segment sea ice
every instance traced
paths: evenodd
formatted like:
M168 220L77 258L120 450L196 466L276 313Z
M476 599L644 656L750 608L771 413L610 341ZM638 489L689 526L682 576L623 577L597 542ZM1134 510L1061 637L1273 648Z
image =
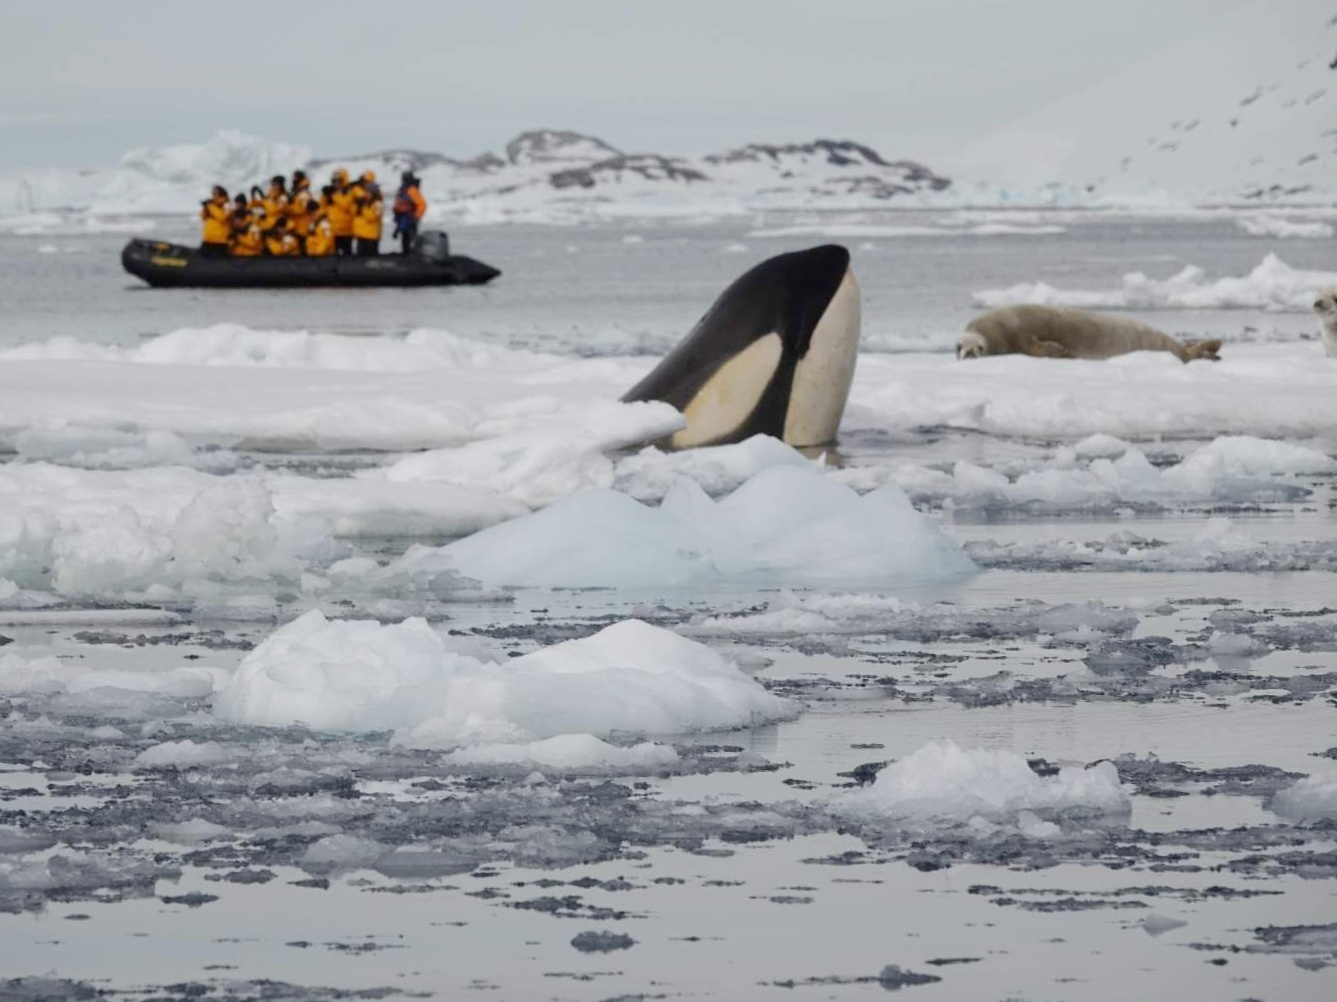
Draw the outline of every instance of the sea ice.
M762 582L781 585L874 582L943 581L970 575L974 567L937 523L915 511L902 491L890 486L862 496L809 467L770 466L716 503L693 481L679 479L658 508L650 508L616 491L596 490L577 495L532 515L493 527L440 549L444 564L488 585L669 588L714 582Z
M135 767L143 769L185 769L212 766L237 760L242 753L238 747L227 747L214 741L197 742L188 739L160 743L142 751L134 760Z
M1212 517L1195 536L1169 544L1128 533L1116 533L1102 541L1083 542L1064 540L1001 544L986 540L968 542L966 549L981 566L1000 568L1181 572L1206 571L1233 571L1256 572L1337 569L1337 540L1267 542L1258 540L1224 517Z
M1320 220L1298 220L1268 213L1253 215L1241 215L1235 220L1238 227L1251 236L1258 236L1280 238L1324 239L1334 236L1334 226Z
M1318 822L1326 820L1337 820L1337 775L1308 776L1276 794L1271 803L1272 810L1286 819L1297 822Z
M666 734L745 727L795 715L794 705L771 694L705 646L635 620L620 622L595 634L495 664L451 649L446 639L419 618L388 626L366 621L330 621L315 610L279 630L247 656L215 702L213 711L226 721L271 726L301 724L325 731L396 731L395 743L416 747L454 748L465 743L516 744L565 736L553 744L477 752L497 760L531 754L552 760L593 761L601 755L613 765L626 766L635 757L648 764L664 764L673 750L649 748L600 750L591 741L615 734Z
M886 434L937 426L980 431L997 436L1066 441L1102 434L1131 440L1161 435L1199 439L1216 435L1246 435L1270 438L1305 438L1332 435L1332 371L1318 345L1309 342L1238 344L1228 341L1220 363L1185 365L1166 352L1138 352L1106 360L1056 360L1007 355L960 361L946 353L862 354L841 428L842 437L866 432ZM1305 293L1306 311L1312 299L1312 288Z
M457 749L445 756L444 763L471 766L516 766L557 771L593 771L629 768L640 770L676 765L681 759L672 747L658 743L644 742L628 747L615 746L588 734L562 734L542 741L513 744L480 744Z
M1061 447L1053 458L1013 476L960 460L948 472L912 464L877 467L849 467L832 471L834 478L860 487L889 482L906 491L917 502L950 502L956 509L1014 507L1044 510L1100 510L1123 506L1170 507L1204 503L1254 503L1295 499L1307 495L1310 489L1294 481L1296 475L1324 475L1337 471L1337 462L1319 450L1292 443L1246 436L1222 436L1196 449L1179 462L1164 466L1153 465L1143 451L1109 436L1093 436L1072 447ZM1084 466L1079 460L1093 456Z
M1164 309L1246 309L1308 313L1315 290L1337 283L1337 273L1299 270L1288 265L1274 254L1269 254L1247 276L1210 280L1202 268L1191 265L1165 280L1152 279L1140 272L1125 274L1120 289L1112 291L1062 290L1041 282L1020 284L1004 289L991 289L975 293L973 299L978 306L995 307L1024 303L1076 308L1141 310Z
M883 817L915 824L942 822L967 822L974 818L1015 823L1023 812L1046 812L1051 815L1117 815L1128 811L1130 803L1127 790L1121 785L1115 765L1106 761L1086 768L1064 767L1056 775L1043 777L1032 771L1023 757L1006 749L963 749L950 741L928 743L912 754L884 768L871 786L842 796L835 804L837 811L865 818Z
M782 465L810 468L816 464L789 445L771 436L755 435L742 442L719 446L712 446L669 452L650 446L617 462L613 487L641 501L662 500L678 477L686 477L694 481L708 494L713 497L733 491L749 479L768 467Z

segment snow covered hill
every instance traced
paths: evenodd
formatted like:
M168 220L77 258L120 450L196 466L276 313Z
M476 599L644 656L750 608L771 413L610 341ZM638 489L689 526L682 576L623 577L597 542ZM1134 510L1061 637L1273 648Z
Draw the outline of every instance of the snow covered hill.
M1337 7L1330 0L1257 0L1204 24L1200 34L992 134L958 158L953 166L994 193L1001 185L1014 201L1081 203L1207 203L1332 202L1337 193Z
M736 215L773 208L864 208L948 190L951 181L920 164L908 160L886 161L874 150L854 142L825 140L782 146L751 145L705 157L679 157L623 151L598 138L563 130L534 130L515 137L503 150L462 161L439 153L402 149L315 160L305 148L225 130L203 144L131 151L117 167L90 171L50 170L0 178L0 228L40 230L78 218L84 225L106 216L193 212L215 182L235 191L302 166L319 185L336 164L357 173L371 169L391 188L405 168L421 176L434 220L563 222L595 216Z

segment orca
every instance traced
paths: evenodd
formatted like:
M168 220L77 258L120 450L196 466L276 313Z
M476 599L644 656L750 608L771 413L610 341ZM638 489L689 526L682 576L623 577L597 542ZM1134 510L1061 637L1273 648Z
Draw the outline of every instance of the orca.
M845 407L856 363L861 320L860 294L845 246L826 245L770 257L739 277L719 297L684 339L643 379L623 396L622 401L664 401L681 410L687 425L662 443L677 449L737 442L756 434L767 434L794 446L817 446L833 441Z

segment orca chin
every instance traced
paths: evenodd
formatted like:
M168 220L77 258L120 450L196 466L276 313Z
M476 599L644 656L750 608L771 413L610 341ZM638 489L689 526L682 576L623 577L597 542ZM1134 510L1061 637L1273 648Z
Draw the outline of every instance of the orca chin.
M861 322L860 295L846 247L826 245L768 258L731 283L687 336L642 380L622 397L623 401L665 401L682 411L687 424L664 443L673 449L737 442L756 434L767 434L795 446L821 445L833 441L845 407L856 363Z

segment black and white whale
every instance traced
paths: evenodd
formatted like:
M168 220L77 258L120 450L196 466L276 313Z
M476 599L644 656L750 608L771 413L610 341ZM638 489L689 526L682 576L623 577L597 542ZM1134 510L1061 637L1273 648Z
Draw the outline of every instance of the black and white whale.
M795 446L818 445L833 441L845 407L856 363L861 319L860 295L846 247L827 245L768 258L737 279L720 296L686 337L643 379L622 397L622 401L664 401L681 410L687 424L666 441L671 448L682 448L738 442L755 434L768 434Z

